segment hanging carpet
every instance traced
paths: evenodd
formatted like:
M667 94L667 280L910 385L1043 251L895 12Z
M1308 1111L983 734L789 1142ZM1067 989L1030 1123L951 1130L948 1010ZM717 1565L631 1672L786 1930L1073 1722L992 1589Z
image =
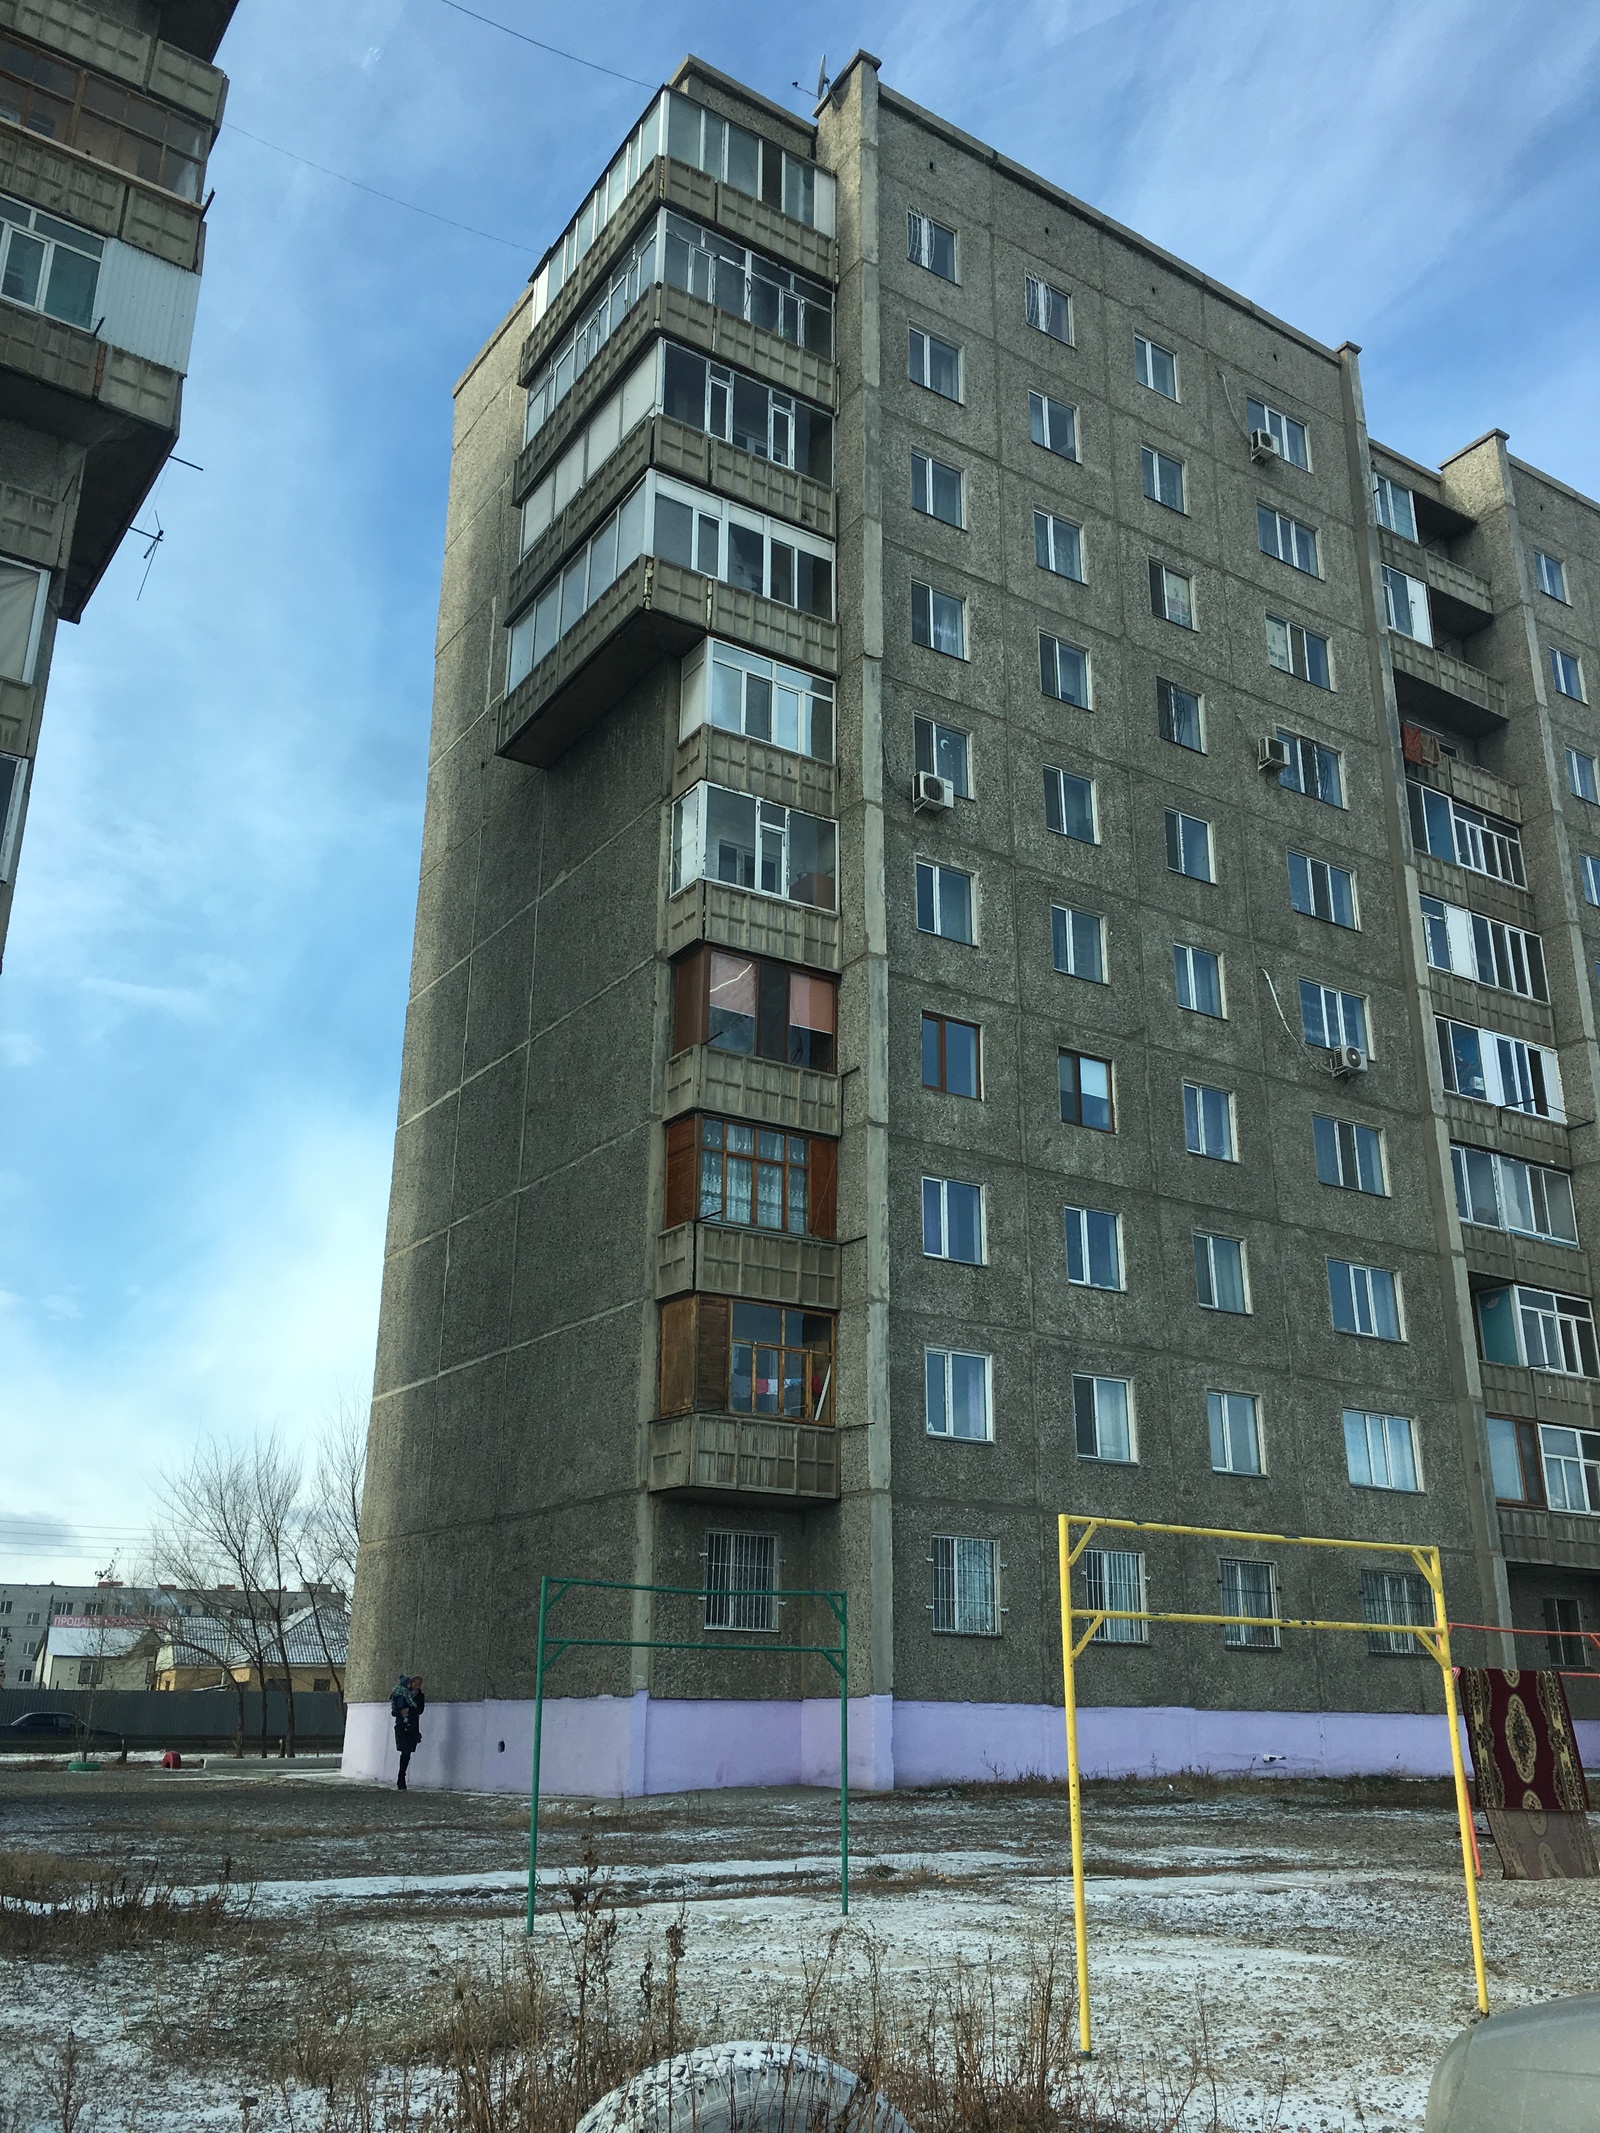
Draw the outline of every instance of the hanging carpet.
M1587 1819L1589 1795L1561 1677L1553 1669L1494 1669L1461 1667L1460 1689L1479 1804L1486 1812L1507 1879L1585 1878L1600 1872Z

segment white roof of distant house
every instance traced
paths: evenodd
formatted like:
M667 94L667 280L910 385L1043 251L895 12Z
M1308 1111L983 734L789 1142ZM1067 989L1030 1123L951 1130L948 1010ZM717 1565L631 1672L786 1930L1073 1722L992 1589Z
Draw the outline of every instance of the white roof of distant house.
M211 1662L231 1667L255 1664L251 1647L239 1636L237 1621L211 1616L185 1615L163 1627L163 1661L180 1667ZM341 1609L321 1608L319 1630L316 1610L307 1606L284 1621L284 1641L292 1667L343 1666L347 1661L348 1617ZM254 1632L270 1667L279 1660L272 1631L265 1622L258 1622Z
M143 1624L113 1625L99 1617L87 1622L74 1622L69 1618L56 1617L48 1627L47 1652L52 1658L112 1659L125 1656L136 1647L146 1632Z

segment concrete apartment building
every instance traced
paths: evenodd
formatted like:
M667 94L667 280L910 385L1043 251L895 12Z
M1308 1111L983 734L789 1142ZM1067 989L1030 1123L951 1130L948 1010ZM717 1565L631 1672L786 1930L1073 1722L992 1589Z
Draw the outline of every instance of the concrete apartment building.
M207 158L220 121L227 79L211 64L236 0L0 0L0 954L4 950L57 624L77 621L176 442L204 251Z
M848 1591L853 1779L873 1786L1062 1767L1056 1512L1440 1544L1453 1620L1550 1631L1523 1659L1577 1661L1577 1633L1600 1624L1600 1429L1593 1308L1600 864L1599 511L1489 434L1434 470L1368 438L1356 348L1323 346L894 93L858 54L806 124L692 59L652 105L458 388L427 809L354 1628L347 1769L386 1771L387 1687L401 1668L428 1678L422 1781L525 1786L541 1574L686 1589L672 1596L576 1593L561 1604L569 1636L826 1643L827 1618L779 1588ZM1087 1768L1436 1769L1446 1761L1437 1673L1403 1633L1425 1593L1400 1563L1152 1537L1079 1563L1082 1602L1371 1623L1346 1637L1109 1623L1080 1663ZM597 1792L837 1776L832 1676L814 1656L569 1650L549 1678L544 1783Z

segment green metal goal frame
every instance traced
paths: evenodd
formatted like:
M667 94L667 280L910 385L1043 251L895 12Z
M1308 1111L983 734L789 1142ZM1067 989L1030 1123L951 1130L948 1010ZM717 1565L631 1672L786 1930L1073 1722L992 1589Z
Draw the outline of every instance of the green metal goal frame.
M542 1725L546 1668L570 1650L584 1648L700 1651L819 1657L834 1668L839 1684L840 1764L840 1909L848 1916L849 1887L848 1688L848 1613L846 1592L819 1588L720 1590L714 1595L720 1599L759 1598L771 1601L820 1600L826 1604L838 1629L838 1645L770 1642L728 1642L719 1636L696 1639L562 1637L549 1635L549 1614L569 1592L580 1589L704 1600L711 1596L706 1588L688 1588L550 1575L541 1576L536 1654L535 1703L530 1805L530 1841L525 1933L533 1933L536 1910Z

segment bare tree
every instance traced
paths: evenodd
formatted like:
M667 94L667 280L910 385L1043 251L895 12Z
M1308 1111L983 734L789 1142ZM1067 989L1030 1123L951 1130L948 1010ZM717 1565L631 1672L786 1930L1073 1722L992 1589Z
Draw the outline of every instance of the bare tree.
M314 1471L296 1541L295 1558L297 1575L311 1596L313 1632L345 1710L345 1657L335 1659L328 1633L327 1601L336 1601L341 1612L348 1618L359 1544L370 1402L341 1395L319 1434Z

